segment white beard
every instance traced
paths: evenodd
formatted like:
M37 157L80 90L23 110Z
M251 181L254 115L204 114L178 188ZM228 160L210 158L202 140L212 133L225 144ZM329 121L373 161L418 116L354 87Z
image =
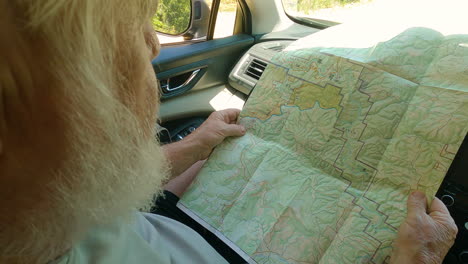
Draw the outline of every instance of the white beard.
M29 262L45 263L62 254L78 241L91 227L115 221L127 221L136 209L150 209L155 195L159 194L162 184L167 177L169 170L161 147L154 137L144 137L155 124L147 124L146 133L129 109L113 99L107 106L90 98L92 93L86 97L91 100L76 109L69 117L69 123L73 124L67 137L71 147L67 150L69 154L62 167L54 170L54 177L46 189L47 204L46 209L36 210L17 213L22 222L0 231L1 256L26 256ZM101 107L89 107L99 105Z

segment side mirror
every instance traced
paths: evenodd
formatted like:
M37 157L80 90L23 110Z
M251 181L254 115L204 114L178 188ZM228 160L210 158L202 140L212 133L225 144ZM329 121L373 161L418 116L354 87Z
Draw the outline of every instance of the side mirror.
M190 26L191 14L191 0L159 0L159 2L156 14L153 16L152 21L154 29L158 32L169 35L180 35L184 33L188 30Z
M207 2L211 3L211 0L159 0L157 12L153 17L152 22L155 30L160 33L168 35L181 36L186 40L199 39L204 39L207 35L211 11L210 13L211 7Z

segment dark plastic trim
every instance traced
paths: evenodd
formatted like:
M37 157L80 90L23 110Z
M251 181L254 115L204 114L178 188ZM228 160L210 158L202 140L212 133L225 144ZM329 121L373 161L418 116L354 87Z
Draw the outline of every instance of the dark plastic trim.
M251 35L242 34L220 39L180 46L173 46L161 47L160 55L151 62L156 73L160 73L182 65L187 65L210 57L222 55L226 47L227 48L236 46L249 47L254 44L254 39Z
M203 76L206 73L208 64L210 64L206 61L201 61L198 63L184 66L167 71L157 75L158 80L162 80L165 79L182 74L199 69L201 70L194 79L193 79L184 87L171 92L161 93L161 98L162 100L176 96L184 93L192 89L196 84Z

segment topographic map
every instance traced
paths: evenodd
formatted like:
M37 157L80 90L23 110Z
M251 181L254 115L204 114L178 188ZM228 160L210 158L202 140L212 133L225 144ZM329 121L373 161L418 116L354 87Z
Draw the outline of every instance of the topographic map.
M250 262L265 263L383 263L388 262L398 227L406 215L406 200L410 192L416 189L425 191L429 198L434 196L468 130L468 35L444 35L429 28L411 28L367 48L328 48L307 38L299 41L273 58L242 111L240 121L249 131L244 137L228 139L215 150L190 189L183 197L181 207L195 215L242 250Z

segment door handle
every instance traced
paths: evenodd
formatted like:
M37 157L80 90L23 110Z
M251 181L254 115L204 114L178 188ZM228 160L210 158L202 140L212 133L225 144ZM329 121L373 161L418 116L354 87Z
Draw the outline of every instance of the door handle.
M168 93L176 91L185 87L190 84L191 81L200 73L201 69L197 69L191 72L182 74L162 80L160 80L163 92Z

